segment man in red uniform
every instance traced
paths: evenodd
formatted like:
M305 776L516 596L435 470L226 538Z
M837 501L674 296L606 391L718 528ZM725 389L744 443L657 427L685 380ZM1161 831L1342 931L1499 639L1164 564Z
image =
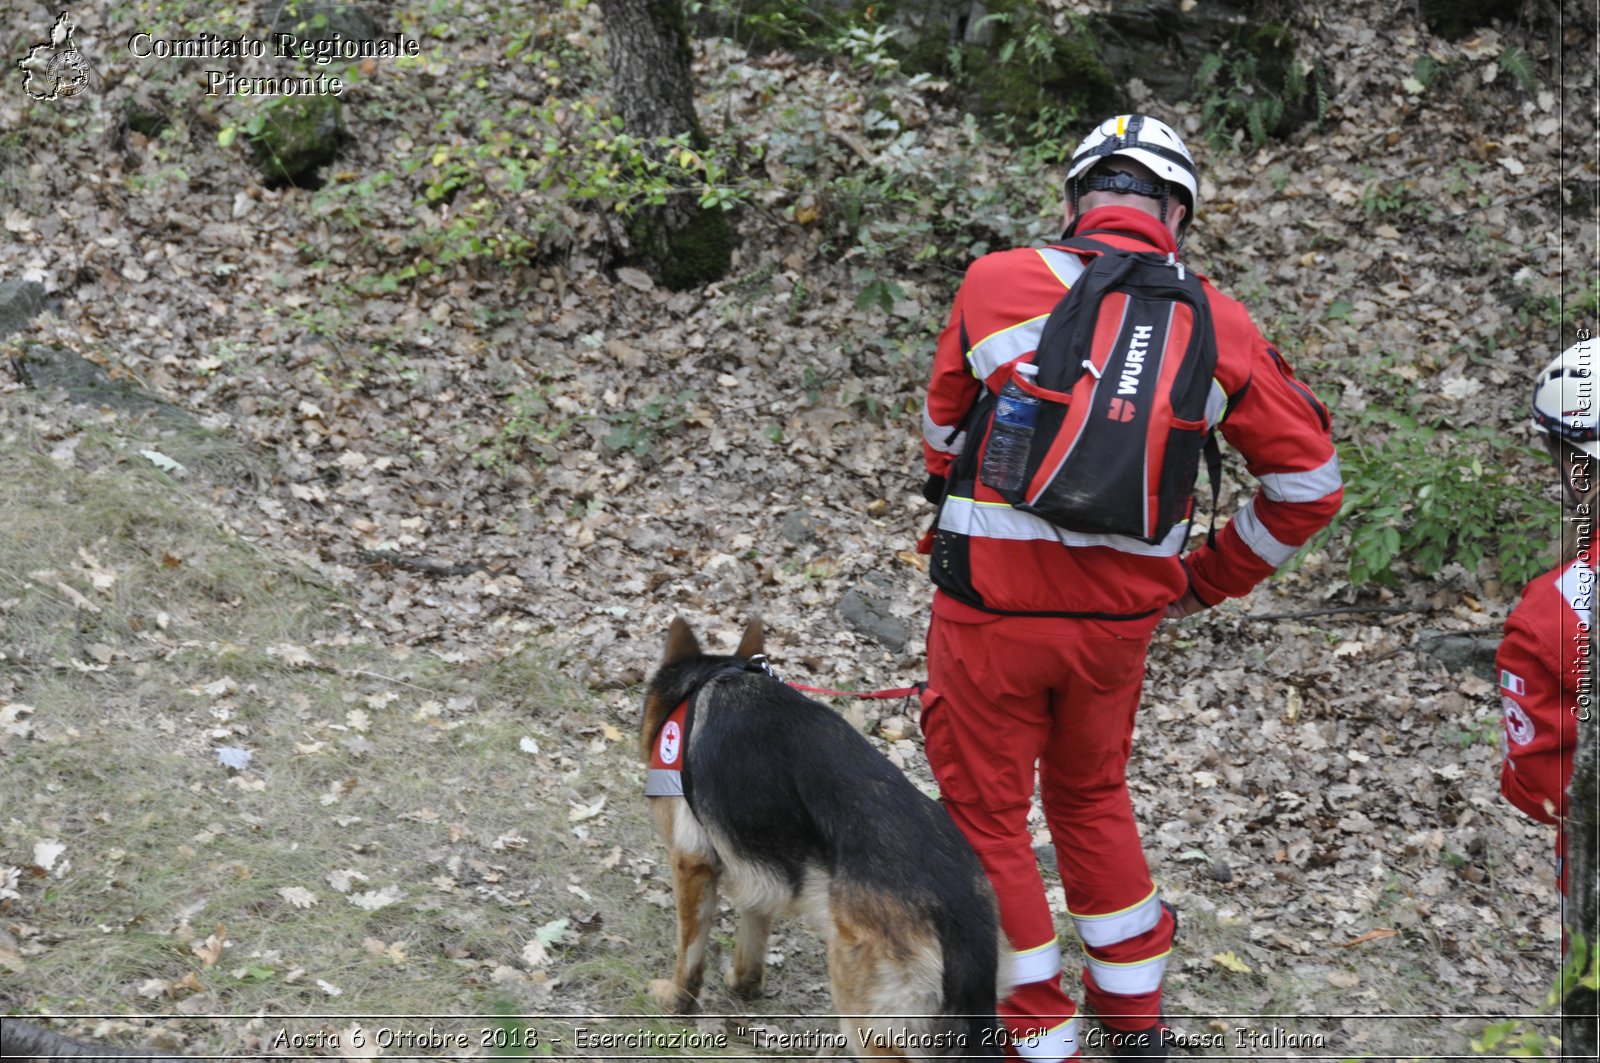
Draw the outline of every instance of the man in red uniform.
M1595 506L1600 493L1593 460L1600 456L1595 385L1600 379L1600 343L1590 338L1572 346L1542 370L1535 383L1533 417L1560 472L1567 506L1573 518L1565 523L1561 565L1530 582L1508 618L1497 656L1505 737L1500 789L1508 801L1537 821L1557 825L1556 864L1558 885L1564 901L1567 890L1566 837L1567 798L1580 719L1588 719L1595 707L1588 701L1594 688L1588 653L1594 618L1596 571L1594 535ZM1581 990L1564 1000L1566 1017L1583 1016L1592 1024L1596 1001L1592 990Z
M927 755L950 813L979 856L998 894L1003 925L1015 954L1011 993L1000 1006L1020 1057L1045 1063L1077 1057L1084 1043L1137 1059L1166 1057L1160 988L1176 925L1174 911L1160 901L1143 854L1124 777L1148 644L1162 616L1179 618L1249 591L1288 559L1338 511L1343 489L1325 408L1258 331L1241 305L1204 283L1219 352L1206 419L1242 457L1261 486L1215 539L1186 553L1188 520L1161 541L1071 532L1009 505L971 474L947 479L965 445L964 419L982 392L997 389L1012 361L1033 356L1048 315L1083 270L1081 255L1049 247L989 253L969 266L938 344L923 421L929 498L941 503L930 568L935 584L922 721ZM1173 129L1145 115L1123 115L1103 122L1076 150L1068 175L1067 229L1120 249L1175 255L1199 197L1194 161ZM1080 1030L1072 997L1061 985L1062 957L1026 823L1036 772L1071 917L1085 952L1082 974L1086 1000L1104 1031Z

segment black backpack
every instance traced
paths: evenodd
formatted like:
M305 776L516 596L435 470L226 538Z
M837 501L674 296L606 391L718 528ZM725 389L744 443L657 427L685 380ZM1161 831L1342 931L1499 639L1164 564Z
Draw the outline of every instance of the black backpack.
M1172 256L1122 250L1077 237L1052 246L1090 256L1082 274L1051 312L1031 361L1038 369L1031 381L1010 366L1009 379L1039 402L1020 488L997 490L1009 504L1074 532L1128 536L1153 544L1163 541L1176 523L1189 518L1201 454L1206 456L1215 504L1220 477L1220 452L1204 420L1218 355L1208 302L1199 279ZM986 452L993 438L995 395L981 405L978 433Z

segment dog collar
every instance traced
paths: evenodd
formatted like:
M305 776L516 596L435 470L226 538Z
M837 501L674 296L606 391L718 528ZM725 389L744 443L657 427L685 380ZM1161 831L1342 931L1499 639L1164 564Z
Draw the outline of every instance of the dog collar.
M645 789L646 796L683 796L682 768L684 756L685 723L689 702L685 699L668 717L661 729L652 748Z

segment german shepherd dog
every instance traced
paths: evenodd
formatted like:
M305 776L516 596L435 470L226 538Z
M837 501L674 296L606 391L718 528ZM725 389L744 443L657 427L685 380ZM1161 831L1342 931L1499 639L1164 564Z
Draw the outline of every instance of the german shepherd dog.
M642 726L652 817L670 852L677 916L676 963L672 979L652 981L651 994L668 1011L687 1014L697 1009L720 882L739 913L728 990L744 1000L763 995L767 941L774 916L799 913L825 939L831 990L843 1037L862 1056L895 1059L999 1057L1003 1031L995 1015L1002 955L995 898L979 862L944 810L925 795L839 715L778 681L764 664L762 625L752 622L733 656L706 655L682 618L671 623L664 659L648 688Z

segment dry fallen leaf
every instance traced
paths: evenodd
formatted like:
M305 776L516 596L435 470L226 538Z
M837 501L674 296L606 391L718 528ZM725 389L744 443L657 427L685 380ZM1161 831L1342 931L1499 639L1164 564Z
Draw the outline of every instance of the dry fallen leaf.
M101 610L74 588L62 581L56 572L47 570L30 572L30 578L61 593L74 607L93 614L99 614Z
M309 908L318 903L318 898L310 891L301 887L285 887L278 891L281 897L296 908L303 909Z
M1390 928L1375 928L1341 945L1342 948L1350 948L1373 941L1387 939L1398 935L1398 930Z
M52 871L59 857L66 851L66 846L54 839L36 842L34 848L34 865L46 872Z
M348 898L351 904L366 911L376 911L394 904L403 899L404 895L399 887L392 885L377 891L368 891L352 895Z
M915 552L901 549L896 551L895 556L898 560L921 571L926 572L928 567L928 557Z
M291 644L285 643L267 647L266 652L268 656L275 657L290 667L301 668L313 667L316 663L315 658L303 647Z
M20 737L26 737L32 732L33 724L24 718L36 712L33 706L15 702L0 705L0 733Z
M1243 974L1252 973L1252 968L1240 959L1232 950L1211 955L1212 964L1227 970Z
M200 946L195 946L192 950L201 961L204 967L213 967L221 957L226 946L226 931L224 926L218 925L210 936Z

